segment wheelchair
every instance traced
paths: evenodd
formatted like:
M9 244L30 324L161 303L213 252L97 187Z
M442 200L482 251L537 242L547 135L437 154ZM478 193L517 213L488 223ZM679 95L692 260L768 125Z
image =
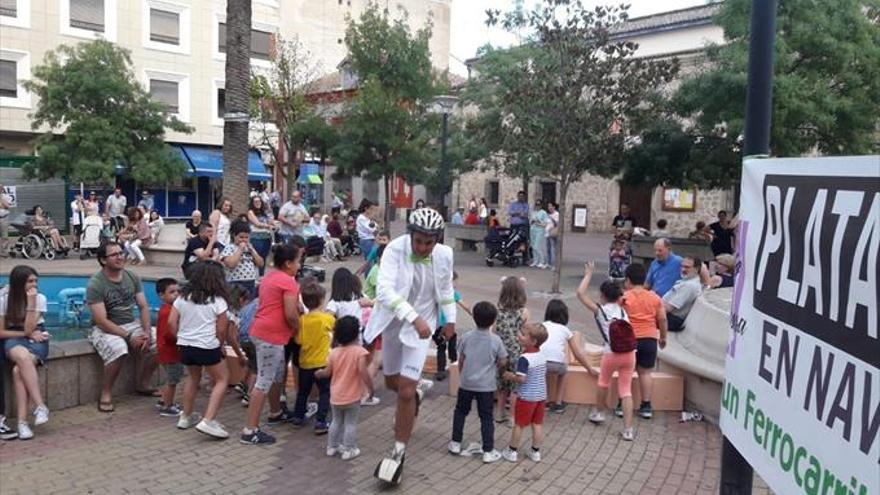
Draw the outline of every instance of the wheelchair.
M47 260L51 260L55 259L57 255L67 256L67 251L66 247L59 251L55 250L52 245L52 241L49 235L41 229L33 227L31 223L31 218L27 215L22 214L11 222L10 225L19 235L17 241L11 246L9 254L12 257L20 256L26 259L36 260L42 257Z

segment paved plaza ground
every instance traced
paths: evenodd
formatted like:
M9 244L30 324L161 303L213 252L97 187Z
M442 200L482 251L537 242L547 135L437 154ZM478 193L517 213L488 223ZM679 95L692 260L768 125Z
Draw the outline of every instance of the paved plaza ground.
M290 425L266 427L279 438L274 446L240 446L235 435L242 424L245 411L232 391L226 396L219 419L234 436L226 441L215 441L193 430L177 431L174 420L157 416L150 398L121 397L116 399L116 412L106 415L89 405L53 412L49 424L35 429L36 437L29 441L0 442L0 490L3 494L98 493L371 493L386 492L432 494L545 493L549 494L632 493L718 493L720 469L720 430L709 422L679 423L677 413L655 413L653 420L636 420L637 436L635 442L623 442L619 435L623 420L615 419L599 427L587 422L587 406L570 406L563 415L547 414L544 459L539 465L526 459L514 464L504 461L484 466L479 458L454 457L446 452L455 400L447 395L444 381L429 391L408 450L404 484L395 489L384 488L371 477L376 463L392 446L393 396L377 385L382 405L363 409L358 433L362 456L350 462L325 457L326 436L316 437L308 427L296 430ZM514 274L527 276L530 293L529 310L539 318L549 297L541 293L549 288L551 273L525 269L487 268L476 253L462 253L455 259L460 278L458 287L467 301L496 300L500 276ZM572 328L584 332L586 340L596 342L599 338L590 316L572 296L584 259L606 260L607 237L582 235L567 238L569 255L565 258L562 296L572 308ZM87 274L96 270L97 262L74 260L32 263L42 273ZM146 277L180 275L175 267L141 267L134 269ZM479 422L474 411L468 420L464 441L479 441ZM500 449L509 441L510 427L496 427L496 444ZM0 260L2 274L9 272L11 260ZM756 494L768 491L756 476ZM461 328L469 327L465 314L457 320ZM203 394L197 402L197 410L203 409L206 398ZM355 261L343 266L356 267Z

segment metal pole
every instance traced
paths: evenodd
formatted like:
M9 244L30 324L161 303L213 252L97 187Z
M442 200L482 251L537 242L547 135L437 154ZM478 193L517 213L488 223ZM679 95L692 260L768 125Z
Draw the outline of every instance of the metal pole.
M751 13L747 95L743 153L744 157L768 157L770 153L770 136L772 113L772 98L773 64L775 40L775 28L777 5L777 0L753 0ZM720 494L725 495L748 495L752 494L753 470L747 461L725 435L722 444Z
M775 40L775 28L777 0L753 0L751 18L751 35L749 49L748 78L743 155L748 157L769 155L772 106L772 93L773 63Z
M443 115L442 126L441 155L441 169L440 167L441 178L443 185L441 196L441 201L444 206L446 206L446 197L449 189L447 185L449 183L448 178L449 174L447 160L448 121L449 113L444 111Z

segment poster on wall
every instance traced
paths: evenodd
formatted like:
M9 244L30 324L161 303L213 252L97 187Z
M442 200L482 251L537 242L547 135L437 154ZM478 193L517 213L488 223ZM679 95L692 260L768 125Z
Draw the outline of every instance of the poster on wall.
M9 207L13 208L17 207L17 191L16 186L4 186L3 188L4 190L0 192L6 195L10 203Z
M572 232L585 232L587 227L588 219L588 210L586 205L578 204L572 205Z
M679 211L686 212L695 211L696 207L696 189L663 188L663 196L662 209L665 211Z
M775 493L844 493L855 495L880 493L880 352L878 304L880 294L880 156L748 160L744 162L735 283L720 418L721 429Z

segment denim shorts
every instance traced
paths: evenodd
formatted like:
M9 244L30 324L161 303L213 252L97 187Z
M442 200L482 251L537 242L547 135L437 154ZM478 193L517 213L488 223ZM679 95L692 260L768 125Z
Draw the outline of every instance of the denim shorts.
M28 350L35 358L39 365L43 365L45 362L48 356L49 343L47 341L41 342L35 342L25 337L9 338L3 342L4 354L8 355L9 353L14 347L21 346Z

